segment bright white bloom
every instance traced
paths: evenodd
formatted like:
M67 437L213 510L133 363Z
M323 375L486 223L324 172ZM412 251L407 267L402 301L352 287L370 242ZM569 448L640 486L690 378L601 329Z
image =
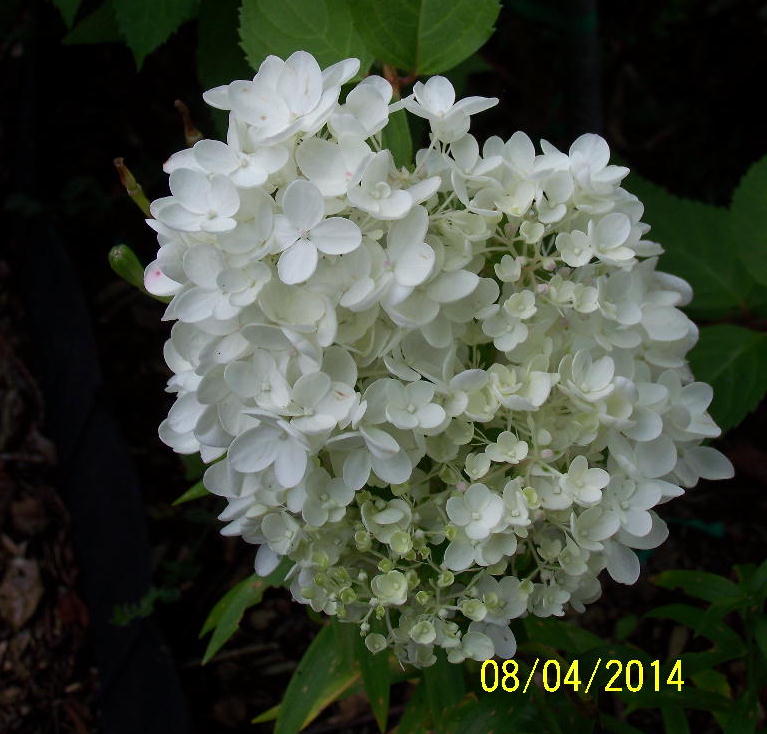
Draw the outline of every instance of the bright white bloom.
M410 429L419 428L428 430L437 427L445 418L445 411L441 406L433 402L435 388L433 384L420 380L404 386L400 382L392 380L388 384L388 404L386 408L386 418L396 427L402 429Z
M497 526L503 516L503 499L483 484L477 483L471 485L464 494L449 498L446 504L446 512L453 524L463 529L469 539L480 540L486 538L492 529Z
M457 141L467 133L470 125L470 116L489 109L498 103L497 98L469 97L456 102L454 89L449 80L441 76L433 76L426 83L416 82L413 88L413 95L405 101L405 108L412 113L429 121L435 137L445 143Z
M302 180L295 180L287 187L282 198L282 214L276 217L274 236L277 251L282 253L277 264L277 271L282 282L290 285L306 281L315 272L320 252L326 255L341 255L351 253L361 244L361 234L358 226L347 219L339 217L324 218L324 202L320 191L312 184Z
M237 223L233 217L237 212L240 203L236 185L224 175L215 175L209 178L204 172L187 169L177 169L170 174L170 187L172 196L157 200L152 204L151 213L161 222L172 229L184 232L225 232L234 229Z
M504 463L517 464L525 459L528 454L528 444L518 439L519 438L509 431L503 431L498 437L495 443L491 444L486 448L485 453L493 462Z
M686 356L698 337L696 327L682 311L693 295L685 281L658 271L661 247L647 239L641 203L620 185L628 169L609 164L609 147L598 135L583 135L565 152L520 133L479 143L469 132L471 117L497 102L475 96L456 101L452 85L442 77L416 82L411 96L391 106L391 84L374 75L355 85L339 105L340 90L360 69L354 58L321 70L314 57L299 51L285 60L269 56L251 81L236 81L204 94L211 106L230 111L227 141L203 140L167 160L171 195L152 202L150 225L157 235L159 251L144 273L147 291L170 299L163 318L176 321L164 351L174 402L159 429L161 439L180 454L198 453L207 465L204 486L224 501L222 533L256 545L255 570L263 576L286 562L292 597L313 609L358 625L372 654L392 647L402 663L431 666L438 646L455 662L515 654L514 619L582 611L601 595L600 572L621 583L634 583L641 572L636 550L658 547L669 532L655 508L699 481L732 477L732 464L714 448L701 443L720 434L708 411L714 393L691 376ZM397 169L382 142L391 110L402 108L429 121L430 141L410 165ZM383 619L380 631L370 632L373 619Z

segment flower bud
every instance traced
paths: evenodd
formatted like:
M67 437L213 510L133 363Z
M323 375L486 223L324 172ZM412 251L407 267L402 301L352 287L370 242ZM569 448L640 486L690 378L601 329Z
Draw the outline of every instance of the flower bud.
M417 602L422 606L426 606L433 598L431 593L427 591L423 590L418 592L415 596Z
M485 617L487 613L487 609L484 603L478 599L465 599L460 604L460 610L466 617L474 621L482 621Z
M445 588L449 587L453 584L455 580L454 575L451 571L447 570L442 570L437 579L437 586L440 588Z
M392 536L389 542L389 546L397 553L401 555L406 553L411 550L413 544L410 534L403 531L397 531Z
M365 639L365 645L371 653L376 654L382 651L386 648L386 638L382 635L378 633L369 633Z
M363 552L370 550L372 543L371 535L366 531L363 530L355 532L354 537L355 545L358 551Z
M381 572L386 573L390 572L395 568L395 564L390 558L385 558L380 560L378 564L378 568Z
M433 624L426 620L424 620L417 623L410 629L409 634L412 640L420 644L431 644L436 638L436 631Z

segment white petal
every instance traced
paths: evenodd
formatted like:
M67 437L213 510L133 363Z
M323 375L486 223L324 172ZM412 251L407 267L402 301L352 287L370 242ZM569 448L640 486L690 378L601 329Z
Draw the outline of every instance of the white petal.
M276 479L283 487L290 488L298 485L305 473L308 459L306 451L297 441L290 439L277 442L274 461L274 470Z
M170 175L169 184L172 195L189 211L200 214L207 213L209 207L209 199L211 191L211 183L204 173L188 169L176 169Z
M396 222L391 226L387 240L387 248L394 260L405 250L414 245L418 245L424 242L428 226L428 214L423 207L418 206L413 208L405 218Z
M209 172L220 174L226 174L234 170L238 164L238 158L236 154L227 144L217 140L210 140L206 139L198 141L193 147L192 151L197 162L200 166Z
M677 453L675 445L667 435L662 435L653 441L638 443L635 449L638 468L645 476L652 479L661 477L673 470L677 460Z
M328 67L322 71L323 84L325 88L339 86L346 83L358 73L360 67L360 63L359 59L353 58L347 58Z
M400 484L405 482L410 478L413 468L410 459L405 451L400 450L398 453L384 457L371 455L371 460L372 468L376 475L382 480L391 484Z
M479 276L474 273L464 270L443 273L430 284L427 292L429 297L440 303L448 303L456 301L469 295L475 290L479 282Z
M228 451L229 460L233 468L240 472L247 473L260 471L272 464L275 459L277 447L281 437L281 432L269 426L261 425L246 431L237 437L232 443Z
M684 457L691 465L694 470L699 474L701 478L710 480L731 479L734 475L734 469L732 464L726 456L714 448L706 446L689 447L685 452Z
M371 469L371 458L365 449L350 452L345 461L343 467L343 479L346 484L356 491L362 488L367 482L369 478Z
M608 541L604 545L604 553L607 564L607 570L610 575L616 582L626 584L634 584L639 577L640 571L640 566L638 558L634 552L621 543Z
M267 544L262 544L259 548L256 554L254 566L256 574L262 577L268 576L276 569L283 557L275 553L271 549Z
M319 251L331 255L346 254L355 250L361 244L361 232L358 226L349 220L341 217L332 217L321 222L312 228L309 238Z
M313 243L303 239L299 239L280 255L277 267L279 277L284 284L295 284L304 282L315 272L318 260L317 249Z
M642 311L642 324L651 338L660 341L674 341L686 337L690 330L691 323L687 316L676 308L670 307L648 305Z
M297 179L286 188L282 201L282 209L294 227L300 231L308 231L317 225L322 220L325 210L324 200L318 188L308 181Z
M435 252L430 246L424 242L419 244L413 244L398 257L394 268L394 274L398 283L403 286L415 286L421 284L431 275L435 261Z
M475 555L473 546L469 543L465 541L451 541L445 552L443 560L444 565L449 569L455 571L461 571L466 569L471 565L474 560Z
M305 140L296 151L296 161L304 175L317 185L323 195L328 196L338 196L345 193L348 185L345 162L341 147L336 143L316 137ZM351 179L352 171L349 176Z
M183 258L183 269L192 282L207 289L215 289L217 285L217 278L223 267L223 261L220 253L215 247L207 245L199 245L188 249Z
M236 187L229 178L219 175L215 175L211 180L210 205L212 209L221 217L231 217L238 211L240 202Z

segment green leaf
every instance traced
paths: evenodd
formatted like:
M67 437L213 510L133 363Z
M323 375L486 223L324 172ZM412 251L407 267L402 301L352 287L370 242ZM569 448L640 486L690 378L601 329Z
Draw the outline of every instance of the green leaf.
M387 723L389 705L391 677L390 673L388 649L374 655L367 649L361 636L356 635L355 646L355 657L361 673L364 689L378 725L381 732L385 732Z
M355 57L361 60L360 74L364 75L372 61L372 57L354 26L350 9L351 0L243 0L240 16L240 34L241 44L251 65L256 69L268 54L273 54L284 58L299 50L307 51L316 57L321 66L325 67L348 57Z
M472 695L456 705L455 703L444 713L447 724L446 729L436 728L438 732L446 731L452 734L487 734L491 732L514 732L514 734L530 734L544 731L548 734L555 734L548 724L543 729L535 725L543 718L543 712L537 712L531 701L500 694L484 694L476 698ZM548 701L546 705L552 705Z
M586 630L577 626L571 621L562 621L549 618L528 617L523 620L524 627L528 637L532 641L544 644L556 650L560 650L574 655L578 655L605 644L601 638Z
M184 469L184 478L188 481L193 481L201 478L205 471L206 466L202 460L199 453L193 453L195 454L181 455L179 457Z
M462 699L466 691L462 665L449 663L443 650L439 649L437 653L437 662L423 670L423 677L428 705L431 711L433 721L439 727L444 718L446 710Z
M739 255L748 268L749 273L762 284L767 284L767 156L752 165L739 184L733 195L731 207L731 229L733 238L739 249Z
M734 427L756 408L767 390L767 334L737 326L724 324L701 327L699 341L688 357L696 378L711 384L714 389L714 399L711 406L712 415L723 430Z
M399 167L413 165L413 144L406 110L399 110L390 115L389 121L382 134L382 148L391 150L395 164Z
M714 669L708 668L697 672L689 676L698 688L713 692L731 699L731 689L728 681L725 675Z
M397 734L423 734L423 732L428 730L428 726L431 718L429 704L427 698L425 685L422 683L416 686L407 704L396 730Z
M707 611L687 604L672 604L657 608L649 612L646 616L654 618L669 619L685 626L713 642L714 646L705 652L685 653L684 670L690 673L696 672L728 660L744 656L748 650L740 636L720 619L712 618Z
M207 496L209 494L202 481L198 481L172 503L175 506Z
M212 631L213 633L205 652L203 659L203 664L209 662L212 658L237 630L246 610L260 602L266 589L277 585L284 579L287 569L284 562L268 576L262 577L254 575L240 582L227 592L214 606L204 623L200 634L200 638Z
M637 616L632 614L621 618L616 622L614 636L618 640L623 641L633 634L638 625L639 619Z
M747 592L754 595L758 598L763 598L767 592L767 559L757 567L751 568L748 574L742 572L742 577L743 581L742 585ZM742 566L736 566L736 568L744 569L754 564L746 564Z
M353 641L350 636L359 634L355 625L333 622L319 631L299 663L288 685L281 703L275 727L275 734L296 734L329 704L336 700L359 679L360 671L354 660L352 649Z
M66 45L85 45L103 43L122 42L123 40L118 27L114 9L111 0L108 1L78 22L74 27L64 38L62 43Z
M754 638L762 655L767 659L767 617L761 616L756 619L754 630Z
M492 34L501 5L497 0L412 0L356 0L352 5L355 21L370 50L378 61L418 75L437 74L453 68L480 48Z
M469 82L469 78L474 74L491 71L492 67L478 54L474 54L463 61L444 75L451 81L458 97L466 96L466 92Z
M239 79L251 79L253 74L240 45L237 31L240 0L202 0L198 17L197 69L200 82L207 89Z
M715 602L742 596L737 584L721 576L708 572L684 570L672 570L662 572L651 579L655 585L668 589L679 588L690 596L710 602Z
M276 720L279 713L280 707L279 703L258 715L251 720L251 724L264 723Z
M54 5L58 8L67 27L71 27L80 5L81 0L53 0Z
M759 702L755 691L749 690L737 701L726 715L720 718L723 734L753 734L756 730L758 718L760 714L759 708Z
M717 318L743 308L756 284L744 271L734 252L735 244L730 236L729 213L726 209L676 197L632 172L624 184L625 188L639 197L645 207L644 219L652 228L647 237L660 243L667 251L660 258L659 269L687 279L695 292L689 309L698 317Z
M134 56L139 68L146 56L167 40L180 25L194 16L199 0L113 0L118 26Z
M611 732L614 734L643 734L645 733L624 721L603 713L600 713L600 723L606 731Z
M687 719L683 709L677 706L664 706L661 711L665 734L689 734L690 731Z

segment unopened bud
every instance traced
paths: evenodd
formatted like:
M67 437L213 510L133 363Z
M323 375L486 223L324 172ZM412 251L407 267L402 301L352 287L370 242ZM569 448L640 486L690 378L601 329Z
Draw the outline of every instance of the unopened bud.
M117 157L113 162L121 182L129 196L147 217L151 216L150 211L150 204L141 187L138 183L130 170L126 166L122 157Z
M180 114L182 121L186 143L189 148L204 137L201 131L193 123L188 106L182 101L178 99L174 101L174 106Z
M448 570L442 570L437 579L437 586L441 588L446 588L450 586L454 583L454 576L452 572Z
M144 269L132 249L128 245L122 244L111 248L108 257L109 263L114 272L131 285L144 291Z

